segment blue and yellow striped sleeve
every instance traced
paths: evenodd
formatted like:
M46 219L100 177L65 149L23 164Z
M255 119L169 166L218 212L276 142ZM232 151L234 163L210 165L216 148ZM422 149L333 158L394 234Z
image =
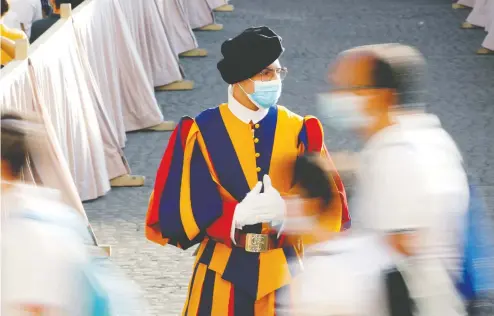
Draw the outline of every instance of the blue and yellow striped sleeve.
M148 239L163 245L167 243L185 249L200 242L204 237L206 229L222 215L223 203L216 183L213 178L210 165L205 158L208 154L198 140L200 133L196 124L191 118L183 118L172 135L157 173L155 186L150 200L146 222L146 235Z

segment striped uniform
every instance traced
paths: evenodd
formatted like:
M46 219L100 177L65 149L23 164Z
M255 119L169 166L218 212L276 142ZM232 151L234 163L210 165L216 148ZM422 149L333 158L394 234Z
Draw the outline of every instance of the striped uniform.
M173 133L158 170L154 190L151 196L146 221L146 235L148 239L162 245L169 244L185 249L200 243L183 315L275 315L276 295L286 290L291 279L302 266L289 267L286 261L302 257L301 237L282 236L274 241L276 249L261 253L252 253L231 245L230 230L235 207L265 174L269 174L273 185L283 196L295 194L292 172L296 157L305 151L313 151L326 154L322 128L319 121L312 117L303 118L280 106L270 108L266 116L257 124L245 124L236 118L226 104L204 111L195 120L187 117L183 118ZM330 231L338 231L349 220L344 188L338 175L333 174L333 190L341 196L330 205L331 211L325 213L324 221ZM269 234L273 229L267 224L257 224L244 227L241 233L258 233Z

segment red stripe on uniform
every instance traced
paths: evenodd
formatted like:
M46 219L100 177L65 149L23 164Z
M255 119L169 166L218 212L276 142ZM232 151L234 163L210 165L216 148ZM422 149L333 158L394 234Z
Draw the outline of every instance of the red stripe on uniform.
M217 219L207 230L208 235L230 247L231 245L231 240L230 236L233 219L235 208L238 202L223 202L223 212L220 218Z
M147 225L153 225L159 221L159 204L161 200L161 196L165 188L173 155L175 150L177 135L180 130L182 144L184 144L184 137L183 135L187 136L191 127L193 123L193 120L189 118L184 118L180 124L176 127L172 134L170 138L163 157L161 161L160 165L157 171L154 189L154 195L152 204L149 210L149 213Z
M346 193L343 182L342 181L337 171L333 172L333 178L338 189L342 206L342 231L346 223L350 222L351 219L348 208L348 203ZM324 148L326 152L327 158L333 170L336 170L336 169L327 149L325 145L324 144Z
M307 129L308 146L307 151L310 152L320 152L323 146L324 141L323 138L323 134L320 123L319 122L316 118L310 118L305 121L306 131Z

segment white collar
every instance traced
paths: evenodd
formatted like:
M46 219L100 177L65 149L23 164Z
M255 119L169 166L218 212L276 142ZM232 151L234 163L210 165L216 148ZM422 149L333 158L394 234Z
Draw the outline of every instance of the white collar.
M234 98L233 93L232 84L228 88L228 106L231 112L239 119L248 125L250 122L257 123L263 119L268 113L269 109L259 109L255 111L249 109L243 105Z

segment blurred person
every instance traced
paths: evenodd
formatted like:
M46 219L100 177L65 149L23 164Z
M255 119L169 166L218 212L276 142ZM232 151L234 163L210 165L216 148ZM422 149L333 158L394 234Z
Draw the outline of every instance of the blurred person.
M126 315L147 315L138 301L138 292L114 266L109 263L99 248L95 248L92 238L80 214L63 203L59 191L22 182L31 151L44 149L37 147L42 136L40 126L15 114L3 114L1 118L1 210L2 214L1 231L1 314L12 316L30 315L43 316L99 316Z
M281 38L268 27L262 26L247 29L237 36L224 42L221 49L224 58L218 63L219 72L228 86L228 103L203 111L194 119L186 117L181 120L170 139L157 173L155 186L150 199L146 222L146 238L161 245L169 244L185 250L200 243L183 315L274 315L277 296L289 287L290 280L302 266L289 271L287 261L302 256L302 241L298 236L290 237L283 234L287 198L294 194L292 167L299 153L310 152L326 156L322 126L316 117L301 117L278 104L286 71L278 61L284 50ZM327 206L330 210L321 222L326 231L338 232L349 223L344 187L335 171L329 176L331 189L337 197Z
M287 219L284 227L286 234L311 235L315 242L305 249L303 261L304 271L293 280L291 291L280 298L276 315L333 316L412 316L413 306L406 284L394 261L395 254L382 237L374 233L363 233L348 231L336 234L321 230L318 224L323 214L328 211L326 206L336 196L331 192L328 176L335 167L319 155L305 155L298 158L295 165L294 181L299 188L300 195L290 200L287 206Z
M62 3L67 3L67 0L49 0L52 9L50 14L46 17L42 19L35 21L32 25L30 38L29 39L31 44L42 35L46 31L60 19L60 7Z
M43 18L42 13L42 8L40 0L10 0L10 9L4 18L4 24L12 28L20 29L26 33L27 37L29 37L31 33L31 27L33 22L39 20Z
M77 266L82 264L87 260L81 240L67 229L55 225L38 222L32 219L38 217L79 215L60 202L60 197L56 191L28 184L22 182L22 173L28 159L28 143L23 121L18 115L4 114L1 119L1 164L2 248L1 282L2 286L2 314L14 316L21 315L81 315L82 302L79 298L83 280L77 277Z
M1 0L1 13L0 18L3 20L0 24L0 46L1 50L0 54L1 64L3 67L15 58L15 41L22 39L28 39L25 33L19 29L11 28L5 25L3 21L4 16L8 13L10 9L10 5L9 0Z
M410 47L398 44L384 44L359 47L342 53L335 63L330 74L332 92L320 96L321 111L327 114L328 123L340 129L357 131L367 143L360 154L353 208L359 224L364 230L378 232L386 238L387 242L400 256L397 264L403 272L412 297L416 303L418 315L436 316L441 315L465 315L465 308L455 284L461 273L463 254L462 248L466 216L469 202L469 186L460 151L451 137L442 127L437 116L425 112L424 97L425 61L419 52Z

